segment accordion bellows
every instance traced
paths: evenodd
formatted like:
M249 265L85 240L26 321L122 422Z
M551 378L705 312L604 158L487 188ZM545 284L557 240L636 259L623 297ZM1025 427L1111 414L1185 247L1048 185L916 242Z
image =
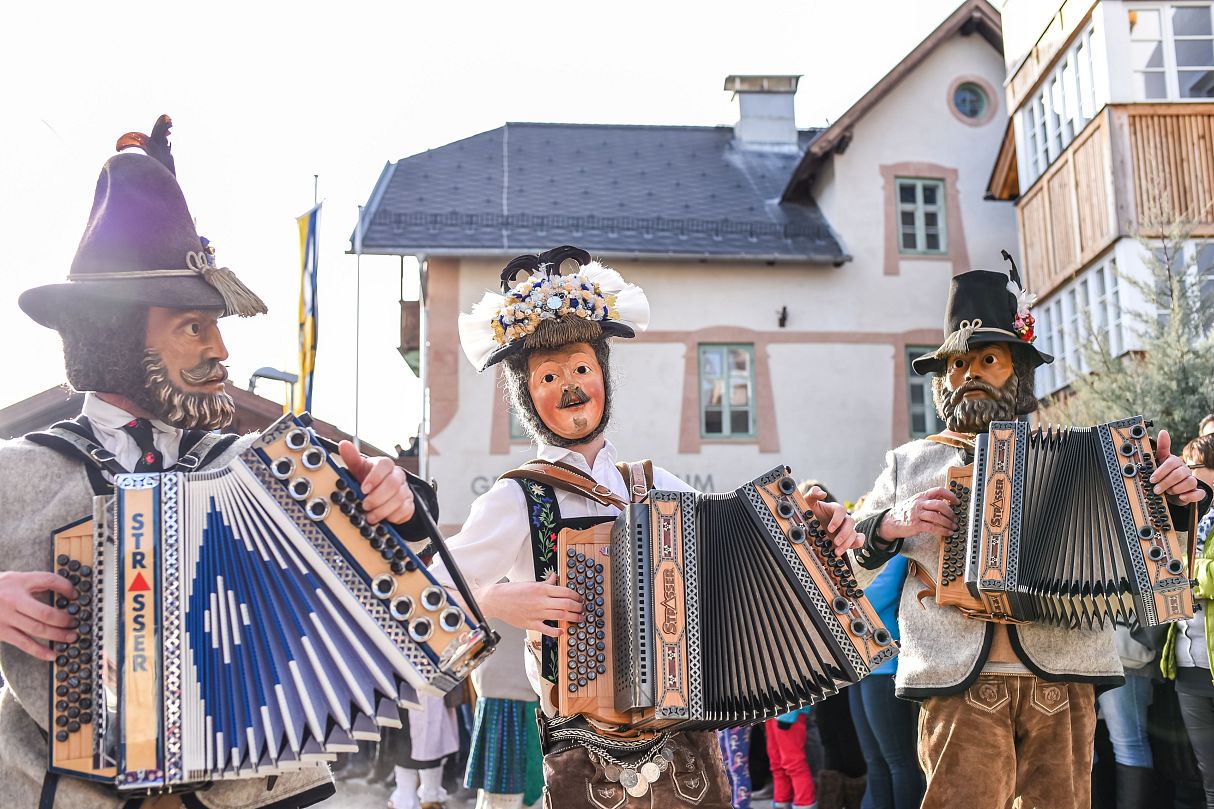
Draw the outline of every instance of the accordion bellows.
M557 712L630 728L660 730L723 728L753 723L826 698L896 655L897 646L856 583L845 559L837 554L785 467L780 467L730 493L711 495L654 490L644 503L631 505L613 522L578 531L564 530L558 538L561 582L583 594L591 611L583 625L566 625L558 655Z
M96 498L94 517L55 533L56 569L75 582L81 597L69 608L86 612L88 630L76 644L60 644L52 672L50 767L53 771L111 782L121 789L156 791L212 780L269 775L357 749L358 740L379 740L381 727L401 727L398 708L416 704L418 692L441 694L453 688L492 648L495 636L482 621L473 621L429 573L392 527L365 521L358 484L321 447L303 419L285 415L227 467L198 472L118 476L113 498Z
M972 482L957 477L953 489L968 503L962 531L945 542L937 601L949 590L969 593L974 607L1001 618L1088 627L1110 623L1151 626L1193 617L1193 605L1184 548L1164 497L1153 492L1149 479L1157 466L1142 416L1084 428L1031 428L1023 422L996 422L977 440Z

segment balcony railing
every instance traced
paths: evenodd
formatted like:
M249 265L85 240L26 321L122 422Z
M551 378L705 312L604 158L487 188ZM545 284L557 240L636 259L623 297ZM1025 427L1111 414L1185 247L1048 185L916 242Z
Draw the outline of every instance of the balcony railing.
M1214 236L1214 104L1132 104L1107 106L1017 202L1023 256L1030 287L1040 295L1047 295L1086 266L1118 238L1154 234L1183 218L1192 224L1197 237Z

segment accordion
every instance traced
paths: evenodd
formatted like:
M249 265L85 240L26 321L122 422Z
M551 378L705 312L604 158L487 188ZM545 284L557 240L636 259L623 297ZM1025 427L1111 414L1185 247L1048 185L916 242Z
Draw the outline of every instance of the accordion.
M954 510L960 528L943 542L937 573L936 601L1008 622L1036 621L1069 626L1117 624L1150 626L1192 617L1193 607L1182 536L1174 527L1164 497L1153 492L1149 479L1156 466L1145 423L1140 416L1086 428L1031 428L1024 422L993 422L988 433L977 436L974 465L950 470L948 487L962 502Z
M430 575L408 544L388 525L366 522L359 486L319 443L306 417L283 416L228 466L199 472L119 475L113 496L95 498L93 517L59 530L53 537L55 569L74 583L79 598L57 602L80 619L76 643L55 645L58 656L51 666L49 768L55 772L107 782L127 791L166 791L204 781L269 775L357 748L357 740L378 740L381 727L401 727L399 708L417 704L417 693L441 694L453 688L492 648L497 639L462 586L470 617Z
M586 614L581 623L565 623L558 647L556 708L558 716L581 716L618 727L659 730L715 729L757 722L832 695L896 655L896 645L863 595L845 559L836 553L786 468L779 467L729 494L711 495L653 490L644 503L631 505L616 519L579 530L563 529L557 537L558 579L585 598Z

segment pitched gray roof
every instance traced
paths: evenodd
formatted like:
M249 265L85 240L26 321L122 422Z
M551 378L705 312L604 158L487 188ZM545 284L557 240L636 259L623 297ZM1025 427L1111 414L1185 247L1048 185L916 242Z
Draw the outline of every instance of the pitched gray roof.
M596 254L841 263L850 259L812 199L780 203L780 194L818 130L801 133L800 152L776 153L736 149L731 127L636 126L510 123L502 127L387 164L364 211L364 253L411 254L512 255L545 250L560 244L574 244Z

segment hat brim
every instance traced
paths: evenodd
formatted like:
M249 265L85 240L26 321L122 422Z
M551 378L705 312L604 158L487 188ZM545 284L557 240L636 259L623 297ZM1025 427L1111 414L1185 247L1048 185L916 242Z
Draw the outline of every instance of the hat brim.
M525 350L525 343L523 339L519 339L493 350L480 370L482 372L508 358ZM636 333L634 327L615 321L600 322L603 337L633 338Z
M111 303L153 306L175 309L225 310L225 302L220 292L201 277L167 276L169 277L59 283L33 288L22 293L18 301L20 308L35 321L48 328L57 329L72 318L82 305Z
M1053 362L1054 357L1041 351L1033 344L999 334L990 334L976 333L969 338L968 342L971 347L999 343L1003 343L1012 346L1018 346L1026 352L1031 361L1034 368ZM912 367L917 374L926 375L931 373L942 374L945 367L946 355L941 354L941 347L912 361Z

